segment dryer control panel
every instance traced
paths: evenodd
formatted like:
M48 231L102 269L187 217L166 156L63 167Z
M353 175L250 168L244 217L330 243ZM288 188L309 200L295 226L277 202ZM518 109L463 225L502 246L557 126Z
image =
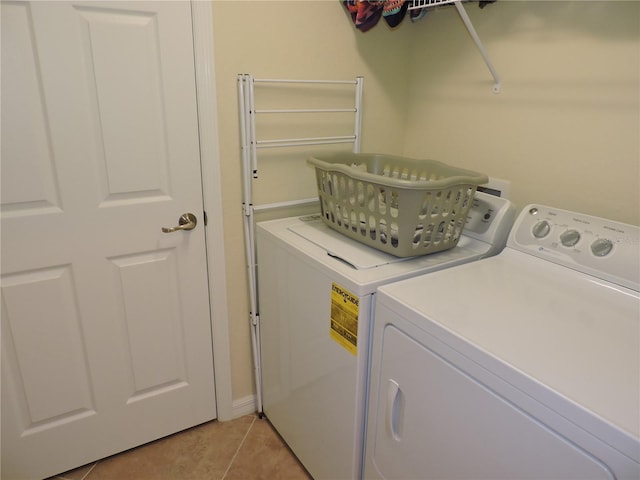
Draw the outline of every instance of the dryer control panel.
M524 208L516 220L508 240L508 247L575 269L632 289L640 292L640 227L584 214L554 208L541 205L532 204Z

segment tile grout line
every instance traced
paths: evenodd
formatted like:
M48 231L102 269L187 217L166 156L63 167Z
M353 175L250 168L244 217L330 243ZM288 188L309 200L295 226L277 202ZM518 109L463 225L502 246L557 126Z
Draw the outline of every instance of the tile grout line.
M257 417L254 416L253 420L251 423L237 449L229 463L229 464L223 475L221 480L224 480L232 465L238 455L240 450L244 444L249 434L249 433L255 422Z
M82 478L81 480L83 480L87 479L90 474L97 465L98 465L99 461L96 461L91 467L88 471Z
M99 462L100 461L96 461L82 477L80 480L86 480L87 478ZM70 480L62 474L54 477L55 479L56 480ZM82 467L77 467L80 468Z

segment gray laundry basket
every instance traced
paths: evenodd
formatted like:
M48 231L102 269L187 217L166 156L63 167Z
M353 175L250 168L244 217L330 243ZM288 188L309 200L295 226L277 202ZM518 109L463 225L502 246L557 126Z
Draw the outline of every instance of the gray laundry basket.
M488 177L483 174L450 166L438 161L414 159L390 155L343 153L323 156L313 156L307 160L315 169L318 192L323 220L327 225L353 239L384 252L400 257L410 257L442 251L456 246L462 233L477 186L488 181Z

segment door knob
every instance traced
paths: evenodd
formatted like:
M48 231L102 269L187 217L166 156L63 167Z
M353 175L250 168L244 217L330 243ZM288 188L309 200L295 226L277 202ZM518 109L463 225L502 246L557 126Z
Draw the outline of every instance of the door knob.
M191 230L195 228L197 224L197 219L194 214L190 213L185 213L180 216L179 221L179 225L174 227L162 227L162 232L166 233L170 233L181 230Z

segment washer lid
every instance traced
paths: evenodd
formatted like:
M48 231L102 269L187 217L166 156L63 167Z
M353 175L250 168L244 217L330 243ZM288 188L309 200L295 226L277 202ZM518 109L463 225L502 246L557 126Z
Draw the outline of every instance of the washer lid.
M282 248L291 256L312 264L353 293L360 296L373 293L381 285L424 273L431 272L479 259L492 254L492 246L482 241L462 235L457 246L447 250L417 257L401 258L385 254L334 231L323 223L321 219L306 217L292 217L260 222L256 225L257 242L274 242ZM308 238L297 232L300 225L309 225L300 231Z
M321 219L306 223L301 223L288 227L289 230L297 234L316 245L326 250L327 254L344 262L356 269L360 270L373 268L388 264L397 263L411 259L397 257L380 251L361 243L348 239L343 235L329 227Z

